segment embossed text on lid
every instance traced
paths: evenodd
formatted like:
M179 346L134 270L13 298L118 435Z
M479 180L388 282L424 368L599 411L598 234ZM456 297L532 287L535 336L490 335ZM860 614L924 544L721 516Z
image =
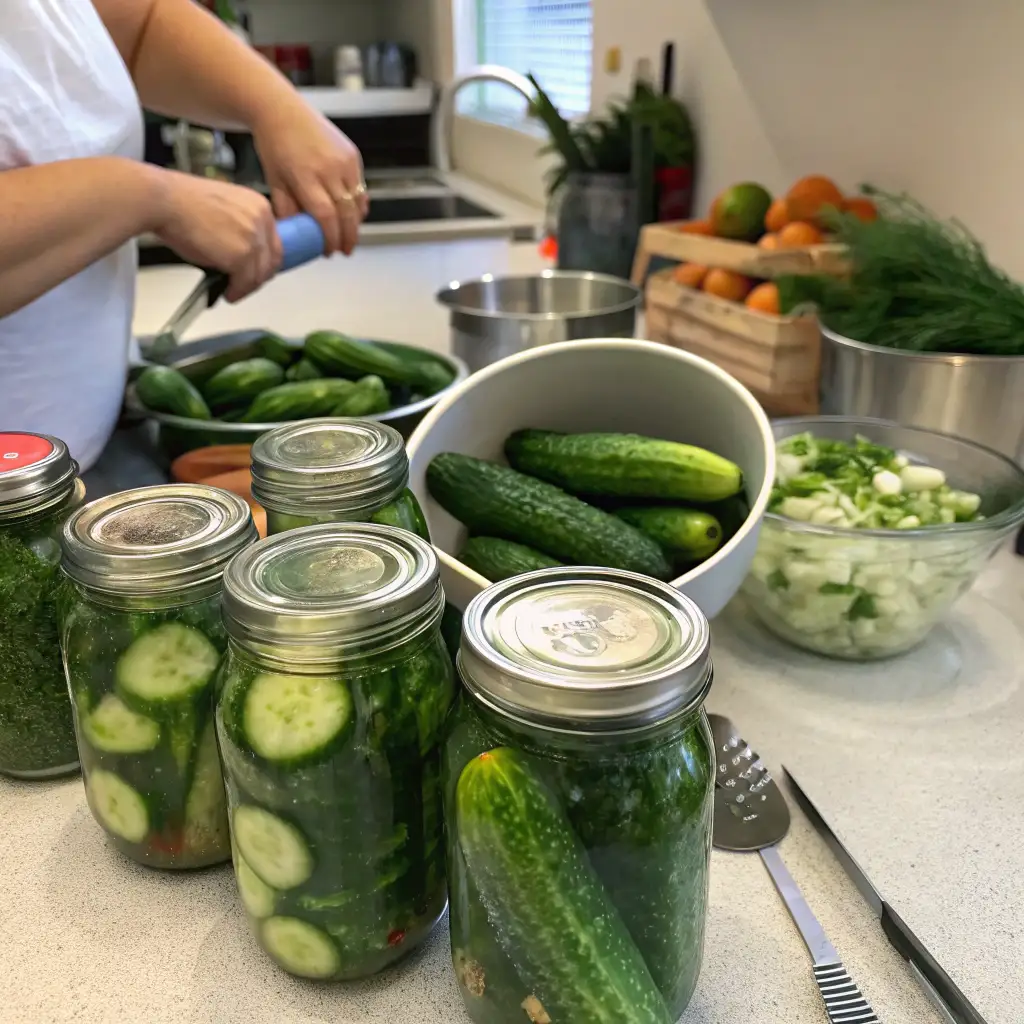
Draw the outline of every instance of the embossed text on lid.
M527 574L491 587L472 601L464 617L460 667L467 686L481 697L520 716L541 722L609 728L641 725L669 716L703 695L709 676L709 629L706 619L692 602L667 585L631 573L591 568L559 568Z
M377 649L393 646L435 622L443 606L437 558L430 545L405 530L371 524L343 523L306 527L267 538L237 557L229 567L224 580L224 613L229 632L241 645L265 652L278 646L310 648L300 660L336 659L339 648L363 645Z
M335 419L303 421L282 426L261 436L252 447L252 485L254 497L270 510L298 514L311 511L353 515L376 509L391 502L405 488L408 478L408 462L402 437L395 429L375 421Z
M241 497L217 488L200 485L173 484L125 491L90 503L70 517L63 531L64 567L68 575L87 586L106 591L130 594L161 593L218 578L231 556L256 540L257 535L247 503Z

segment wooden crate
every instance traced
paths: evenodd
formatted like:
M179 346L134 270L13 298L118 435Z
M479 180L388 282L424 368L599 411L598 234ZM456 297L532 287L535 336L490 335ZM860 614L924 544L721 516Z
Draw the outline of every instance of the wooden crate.
M776 416L817 413L820 367L820 331L814 317L773 316L750 310L744 306L677 284L670 269L651 275L646 286L646 337L680 348L707 359L731 374L751 390L769 413Z
M769 279L780 275L818 273L840 276L848 272L844 246L830 243L793 249L765 250L753 244L680 232L678 223L648 225L642 228L632 275L633 282L640 286L646 278L652 256L658 256L681 262L691 262L710 267L732 270L748 276Z

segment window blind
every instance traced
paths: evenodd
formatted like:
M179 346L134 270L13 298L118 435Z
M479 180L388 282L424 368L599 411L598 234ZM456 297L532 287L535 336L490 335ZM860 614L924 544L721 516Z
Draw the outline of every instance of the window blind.
M559 109L566 117L587 113L590 109L592 68L592 0L476 0L476 55L478 63L503 65L523 74L533 73ZM487 84L475 89L467 89L466 112L496 119L521 118L525 111L524 101L507 86Z

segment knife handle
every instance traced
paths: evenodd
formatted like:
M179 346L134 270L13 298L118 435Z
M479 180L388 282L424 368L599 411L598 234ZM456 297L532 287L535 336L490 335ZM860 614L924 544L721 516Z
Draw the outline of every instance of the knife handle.
M890 943L902 957L914 966L946 1005L957 1024L987 1024L963 993L939 964L916 938L910 929L889 904L883 901L880 923Z
M824 1002L829 1019L832 1024L879 1024L879 1020L841 962L816 964L813 969L815 979Z
M325 248L325 238L319 223L309 214L302 213L295 216L279 221L277 227L283 250L283 259L280 272L288 271L323 256Z

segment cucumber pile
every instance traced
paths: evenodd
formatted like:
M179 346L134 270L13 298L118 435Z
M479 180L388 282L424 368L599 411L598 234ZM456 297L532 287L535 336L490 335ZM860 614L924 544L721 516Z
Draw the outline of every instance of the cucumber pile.
M227 642L216 597L179 608L132 612L69 600L62 612L61 630L87 797L93 814L122 852L140 863L163 868L193 868L222 862L230 856L225 801L213 721L213 684Z
M637 742L609 757L607 749L565 749L552 756L522 747L522 740L484 718L462 697L451 720L443 773L446 807L451 937L455 970L467 1011L477 1024L512 1024L525 1018L580 1024L665 1024L677 1020L692 996L701 964L707 895L713 761L707 727L697 718L681 732Z
M459 558L493 583L535 569L562 564L580 564L624 569L667 581L691 569L710 556L740 528L748 513L740 467L718 455L698 447L636 435L603 433L569 434L531 429L514 432L504 444L508 467L456 453L439 453L428 467L427 486L434 499L472 534Z
M334 331L318 331L309 335L301 347L268 333L257 342L260 356L236 361L205 378L193 379L171 367L149 366L136 381L137 396L148 409L193 419L253 423L276 423L324 416L363 417L379 414L435 394L452 383L454 375L448 364L424 351L402 345L356 340Z
M228 795L234 864L240 895L261 947L286 971L305 978L343 980L369 976L405 954L428 933L444 911L446 898L440 780L441 734L454 691L453 667L437 629L385 654L321 670L322 674L291 674L258 667L232 648L226 661L217 712L218 734Z

